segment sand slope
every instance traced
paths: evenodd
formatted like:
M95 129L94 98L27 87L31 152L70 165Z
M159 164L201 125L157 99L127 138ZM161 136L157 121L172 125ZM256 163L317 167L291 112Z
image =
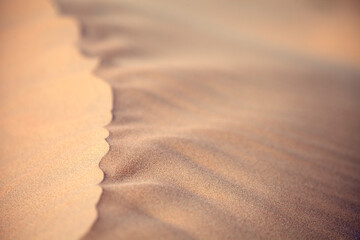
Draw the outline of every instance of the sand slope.
M86 232L96 218L95 205L101 193L101 189L97 185L102 179L103 175L98 166L100 159L108 151L108 146L104 139L108 133L103 127L110 121L111 93L109 87L103 82L91 75L91 71L96 63L80 56L75 45L77 38L76 24L72 20L60 19L48 1L38 0L7 0L0 2L0 151L0 239L78 239Z
M110 1L71 1L59 0L61 10L79 20L82 37L80 47L85 54L98 57L101 61L96 74L111 84L114 93L113 120L108 126L110 150L99 165L106 175L102 183L103 193L98 204L98 219L84 239L355 239L359 237L360 207L360 154L359 147L360 115L359 48L358 7L354 1L332 2L328 5L313 1L275 1L268 5L265 1L245 1L237 4L232 1Z
M250 239L264 238L269 239L354 239L359 233L359 153L358 149L359 137L353 133L359 131L359 98L356 92L360 86L356 79L337 80L328 74L280 71L275 74L269 71L262 72L245 70L234 71L201 69L173 69L120 75L113 84L115 96L114 119L108 127L110 132L109 143L112 149L101 162L101 168L105 173L105 179L101 185L104 191L98 206L99 218L85 239L237 239L241 238Z

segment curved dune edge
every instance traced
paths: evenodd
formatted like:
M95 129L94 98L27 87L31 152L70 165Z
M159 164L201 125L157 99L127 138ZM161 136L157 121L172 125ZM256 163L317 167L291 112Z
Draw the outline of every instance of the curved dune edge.
M111 91L108 85L91 74L95 62L81 57L75 46L78 34L74 21L59 17L56 12L56 7L46 0L11 0L0 2L0 49L0 176L0 239L78 239L86 233L97 217L95 206L101 193L101 188L97 185L103 178L103 174L98 165L100 160L107 152L109 148L105 140L109 132L103 128L111 119Z

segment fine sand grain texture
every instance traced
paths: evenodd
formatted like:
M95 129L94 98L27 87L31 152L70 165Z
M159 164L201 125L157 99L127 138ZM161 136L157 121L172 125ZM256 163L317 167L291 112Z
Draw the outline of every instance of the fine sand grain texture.
M95 74L109 83L113 92L113 100L109 87L91 74L94 63L79 56L74 46L77 32L74 22L59 18L46 0L7 0L0 2L0 99L0 175L0 239L292 239L360 239L360 21L359 2L354 0L334 1L308 0L300 1L278 0L271 1L187 0L56 0L59 10L77 19L80 35L78 45L81 52L100 60ZM109 137L102 127L110 121L110 100L113 101L112 121L107 126ZM101 181L104 173L101 189L95 185Z
M101 193L101 188L96 185L103 179L103 174L98 166L100 160L108 150L108 145L104 139L109 133L103 128L110 120L111 96L110 88L99 79L92 76L91 71L96 63L82 57L76 48L77 34L76 24L71 20L67 20L58 16L50 2L41 0L0 0L0 184L0 239L78 239L89 229L96 217L95 205Z
M360 237L360 139L359 10L357 1L253 1L198 1L140 0L72 1L58 0L60 9L78 19L81 32L80 49L87 55L98 57L101 61L96 74L111 84L114 93L113 120L108 126L110 150L99 164L105 175L102 183L103 193L97 206L99 218L83 239L356 239Z

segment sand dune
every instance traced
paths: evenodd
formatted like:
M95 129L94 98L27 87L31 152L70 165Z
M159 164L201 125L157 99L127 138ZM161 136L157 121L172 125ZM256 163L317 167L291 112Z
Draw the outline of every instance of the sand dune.
M102 183L103 193L98 206L99 218L85 239L237 239L241 238L250 239L264 238L269 239L354 239L359 233L359 138L352 133L359 130L358 95L352 90L360 88L357 79L337 79L328 74L280 71L276 73L239 70L235 72L219 70L177 69L122 75L114 84L114 119L108 127L111 135L108 139L111 149L100 165L106 176ZM352 113L343 113L349 108Z
M80 56L74 46L77 32L75 22L59 18L46 0L10 0L0 2L0 85L0 157L1 186L0 191L0 239L354 239L360 238L360 80L360 48L359 6L357 1L299 1L277 0L273 1L167 0L56 0L57 8L77 21L79 36L77 45L82 54L98 59L99 65ZM113 106L111 123L110 118L111 100ZM93 68L98 78L92 76Z
M360 115L359 48L358 7L354 1L334 2L323 5L316 1L274 1L271 5L263 1L246 1L239 3L232 1L72 1L58 0L61 11L78 19L81 31L80 49L86 54L101 59L96 73L111 85L114 93L113 120L108 126L110 150L99 164L105 175L102 185L103 191L98 207L98 219L84 239L355 239L359 237L360 207L359 189L360 185L359 145Z
M96 62L83 58L76 49L77 32L76 25L73 20L60 18L49 1L37 0L6 0L0 2L0 155L0 239L78 239L89 229L96 217L95 205L102 191L97 185L102 179L103 175L98 166L99 161L108 150L108 146L104 139L109 133L102 127L110 121L111 93L109 87L99 79L90 74Z

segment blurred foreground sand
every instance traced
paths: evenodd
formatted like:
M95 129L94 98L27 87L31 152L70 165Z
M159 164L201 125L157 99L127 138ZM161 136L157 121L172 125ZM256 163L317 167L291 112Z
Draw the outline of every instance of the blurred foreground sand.
M102 191L97 185L104 176L97 166L101 158L109 149L104 139L108 133L103 127L110 121L111 93L109 87L90 73L96 62L82 58L76 49L77 32L75 22L58 17L50 2L41 0L11 0L0 2L0 148L0 239L78 239L87 231L96 217L95 205Z

